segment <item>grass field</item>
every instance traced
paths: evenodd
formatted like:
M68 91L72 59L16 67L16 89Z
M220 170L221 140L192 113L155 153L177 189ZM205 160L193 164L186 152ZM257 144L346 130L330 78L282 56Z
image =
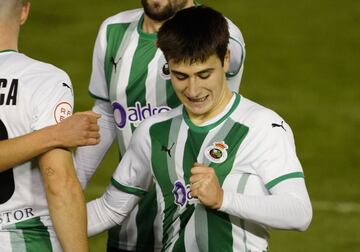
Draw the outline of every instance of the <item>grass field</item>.
M243 95L273 109L283 116L292 127L295 135L298 155L303 165L308 188L314 209L313 221L309 229L304 233L280 231L273 231L270 243L270 251L303 251L307 252L330 251L356 251L360 246L360 235L358 229L360 222L360 130L360 1L354 0L335 1L315 0L292 1L210 0L202 2L219 10L236 23L242 31L245 39L247 52L244 74L240 90ZM66 70L72 78L75 91L76 110L89 109L93 102L86 92L91 69L91 59L92 49L99 25L107 17L120 11L140 6L140 1L126 0L87 1L53 0L37 0L32 3L32 15L21 36L20 50L35 58L52 63ZM99 196L103 191L117 162L116 148L113 146L86 191L88 199ZM105 234L91 239L91 252L105 252Z

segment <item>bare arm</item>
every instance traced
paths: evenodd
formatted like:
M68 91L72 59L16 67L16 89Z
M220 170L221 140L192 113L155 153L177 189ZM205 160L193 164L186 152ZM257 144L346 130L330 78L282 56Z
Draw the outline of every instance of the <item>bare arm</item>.
M98 132L99 128L97 125L97 120L100 116L95 113L91 112L79 112L81 113L76 113L57 125L49 126L31 133L22 136L7 140L0 141L0 173L16 165L31 159L45 152L57 147L66 148L87 145L94 145L98 143L100 136Z
M65 252L80 251L78 252L88 251L87 236L87 222L85 202L84 196L79 182L76 176L75 170L73 166L71 152L63 149L53 149L42 155L39 159L39 163L45 186L47 200L51 218L58 238Z

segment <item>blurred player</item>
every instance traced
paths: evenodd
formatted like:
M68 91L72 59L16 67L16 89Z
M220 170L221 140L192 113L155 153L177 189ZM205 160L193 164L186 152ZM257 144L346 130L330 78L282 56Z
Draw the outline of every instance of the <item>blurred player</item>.
M18 38L21 25L25 23L30 9L30 2L23 0L0 0L0 159L0 252L14 251L18 252L59 251L88 251L86 232L86 212L83 194L72 163L71 152L65 148L79 145L94 144L99 142L98 127L96 123L98 116L92 112L79 113L72 116L73 100L72 86L70 80L65 72L51 65L34 60L18 52Z
M296 155L293 136L290 128L278 114L229 90L225 76L229 66L230 56L227 47L229 36L226 19L219 13L209 8L199 6L182 10L161 27L158 36L158 44L169 63L172 84L177 95L183 105L169 112L159 114L145 120L135 131L128 149L113 176L112 183L102 197L88 204L88 219L90 235L103 231L124 220L141 196L147 192L155 181L161 213L164 251L267 251L270 228L304 230L308 227L312 214L311 206L305 184L302 168Z
M149 116L171 110L180 104L171 85L168 65L162 53L156 46L157 31L164 21L173 16L176 11L194 5L193 0L141 0L143 8L122 12L105 20L99 31L94 49L93 62L93 67L89 90L92 95L96 100L93 110L102 115L100 122L101 143L95 147L78 149L75 159L80 181L85 186L103 158L115 137L122 156L128 146L134 130L141 121ZM161 228L152 223L158 218L155 199L155 191L151 190L145 197L124 224L111 230L109 234L108 245L108 251L124 250L129 251L149 251L161 249ZM245 54L244 42L240 30L228 19L231 39L229 45L231 52L231 65L227 74L229 86L234 91L238 92L242 73Z

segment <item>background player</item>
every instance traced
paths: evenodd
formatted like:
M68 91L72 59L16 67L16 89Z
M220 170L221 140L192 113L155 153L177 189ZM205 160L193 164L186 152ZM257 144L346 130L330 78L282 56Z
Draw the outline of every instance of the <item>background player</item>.
M227 23L221 14L209 8L195 7L180 11L162 26L158 35L158 44L169 63L173 88L184 106L146 119L136 130L127 151L113 176L112 184L101 198L88 204L89 229L90 234L98 233L122 221L140 197L145 194L152 183L152 176L155 183L160 203L164 246L165 251L266 251L269 237L269 228L305 230L311 221L312 213L311 205L304 181L302 168L296 155L292 131L282 118L272 111L230 91L225 78L229 63ZM194 37L193 33L203 35Z
M177 11L194 5L194 0L141 0L143 8L122 12L105 20L99 31L94 49L93 62L93 68L89 90L96 100L93 110L103 116L99 120L101 139L101 143L94 147L87 147L78 149L75 159L80 181L85 186L109 148L115 137L122 156L129 144L133 131L144 118L175 108L180 104L171 86L169 70L167 62L159 49L155 46L157 37L156 33L163 23ZM157 213L154 191L150 191L124 224L111 230L109 234L108 251L126 250L131 251L149 251L153 247L159 251L161 247L161 241L157 234L162 232L157 225L153 226ZM243 68L245 53L244 42L239 29L228 19L231 39L229 45L231 52L231 64L227 73L229 88L238 92Z
M5 172L0 172L0 251L87 251L86 222L86 214L83 194L75 173L72 161L71 152L63 148L84 144L96 144L99 140L96 123L97 115L93 113L80 113L68 119L64 119L72 114L73 100L72 86L67 74L51 65L34 60L18 52L18 38L21 25L25 23L29 13L30 5L29 1L13 0L0 0L0 143L1 151L0 170ZM37 159L29 159L42 153ZM58 126L50 126L58 123Z

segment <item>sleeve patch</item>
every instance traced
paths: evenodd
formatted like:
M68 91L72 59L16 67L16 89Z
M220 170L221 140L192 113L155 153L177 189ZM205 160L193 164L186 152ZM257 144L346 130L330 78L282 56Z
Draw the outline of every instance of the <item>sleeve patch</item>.
M72 106L67 102L60 102L56 107L54 111L54 117L56 122L59 123L63 120L72 115Z

